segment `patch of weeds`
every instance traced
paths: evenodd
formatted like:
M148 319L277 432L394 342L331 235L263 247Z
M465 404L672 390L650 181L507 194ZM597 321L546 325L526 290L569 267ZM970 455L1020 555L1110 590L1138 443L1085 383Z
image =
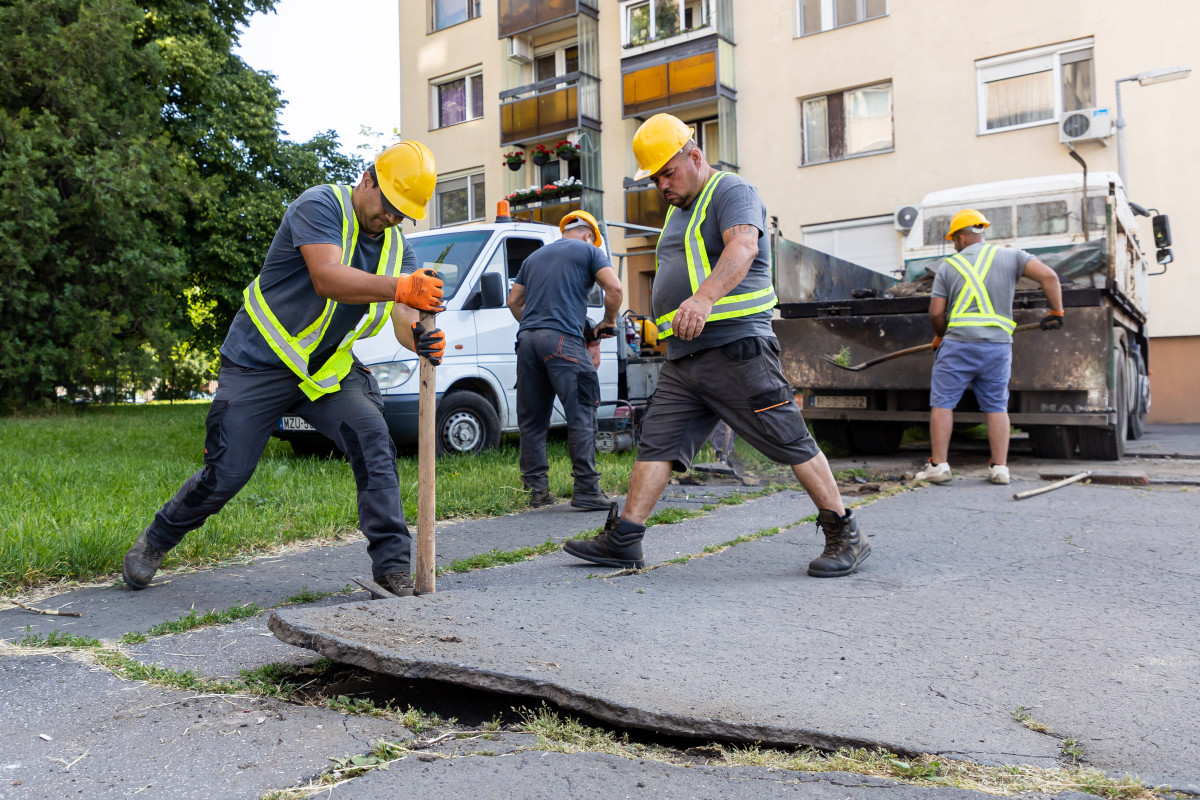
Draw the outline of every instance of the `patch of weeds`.
M536 735L538 739L537 749L560 753L600 752L618 755L627 755L623 748L628 742L628 736L617 737L611 732L587 726L575 718L558 714L543 702L535 711L527 708L514 709L520 717L519 729L523 732Z
M688 562L692 557L689 555L683 555L668 560L662 563L667 564L680 564Z
M834 474L836 481L844 483L851 482L856 478L869 479L869 473L867 469L862 467L856 467L839 471Z
M146 642L149 638L145 633L139 632L127 632L120 637L119 641L121 644L132 645L140 644Z
M667 507L655 513L648 518L646 522L647 528L657 525L665 525L676 524L685 520L699 517L704 515L704 511L684 509L673 507Z
M464 559L452 561L450 565L439 572L439 574L468 572L475 570L519 563L538 556L558 551L562 546L550 539L543 543L534 547L527 547L509 551L500 551L494 549L487 553L480 554Z
M1083 755L1082 751L1074 738L1066 738L1060 744L1060 749L1064 756L1071 759L1072 763L1077 764Z
M298 666L287 664L266 664L253 669L243 669L240 673L249 690L264 696L282 699L290 699L299 687L295 680L302 669Z
M145 664L117 652L102 649L97 652L97 661L122 678L147 682L155 685L205 693L233 694L242 692L246 687L238 682L218 681L206 678L191 671L181 671L150 664Z
M497 755L497 751L487 750L478 750L473 754L478 756L493 757Z
M499 731L501 729L503 722L503 716L499 713L494 716L492 720L483 724L481 729L491 732Z
M848 346L843 346L834 357L834 363L841 367L850 367L851 351Z
M604 527L588 530L566 538L568 540L586 540L594 538L603 532Z
M92 637L80 636L59 630L55 630L45 634L33 634L29 633L15 644L20 647L41 648L61 647L70 648L97 648L101 646L100 641Z
M297 593L288 597L280 604L280 607L291 605L306 604L312 603L331 596L338 593L331 591L325 591L321 592L309 590L307 586L302 586L301 590Z
M350 714L379 717L386 717L390 715L390 709L385 706L379 706L370 699L358 698L353 698L343 695L337 695L326 699L325 707L332 710Z
M398 716L397 720L400 724L409 729L415 734L453 722L443 720L435 713L427 713L410 706L407 710Z
M158 636L168 634L176 634L208 626L227 623L257 616L261 610L256 604L251 603L241 606L237 606L219 611L214 609L199 615L194 609L187 615L175 621L162 623L151 627L146 634L150 636Z
M1049 729L1047 725L1033 719L1030 713L1030 708L1021 706L1011 713L1012 718L1028 729L1041 733L1048 733Z

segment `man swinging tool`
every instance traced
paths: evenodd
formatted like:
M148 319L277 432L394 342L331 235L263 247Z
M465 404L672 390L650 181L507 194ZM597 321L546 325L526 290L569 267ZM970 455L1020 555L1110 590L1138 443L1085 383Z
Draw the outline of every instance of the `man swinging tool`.
M1025 251L985 244L984 231L991 223L976 209L963 209L953 217L945 240L952 241L956 252L937 269L928 315L935 332L933 346L935 357L931 383L931 458L916 478L940 485L952 480L947 457L953 425L953 411L969 384L986 416L991 456L988 481L997 485L1011 482L1007 465L1010 425L1007 411L1012 357L1012 332L1016 329L1012 309L1017 281L1024 275L1039 283L1050 307L1040 324L1042 330L1062 328L1064 319L1061 286L1055 271Z
M376 379L352 357L351 346L357 339L378 333L390 318L399 342L437 365L446 345L441 330L424 330L416 310L441 311L442 279L433 269L416 270L415 256L397 227L405 218L422 219L436 183L436 167L430 150L416 141L402 141L384 150L355 186L325 185L309 188L287 208L258 276L244 291L245 303L234 318L223 344L217 390L207 418L203 466L158 512L123 558L123 578L132 590L147 587L169 551L227 503L248 482L281 415L298 414L347 454L356 481L359 525L367 539L374 580L396 595L413 595L410 561L411 538L403 515L395 452L382 412L382 400Z
M649 176L670 207L658 244L652 303L660 337L667 337L666 360L644 420L625 507L619 516L614 502L604 530L592 540L565 542L564 551L587 561L615 567L643 567L642 542L646 520L669 481L672 469L683 472L721 419L752 446L777 462L789 465L818 508L818 523L827 540L823 553L808 565L809 576L836 577L852 574L872 550L853 513L845 509L828 462L807 430L779 363L779 346L770 324L776 296L771 282L765 208L755 188L739 176L712 168L694 141L694 130L672 115L658 113L645 122L634 135L633 150L640 167L634 179Z

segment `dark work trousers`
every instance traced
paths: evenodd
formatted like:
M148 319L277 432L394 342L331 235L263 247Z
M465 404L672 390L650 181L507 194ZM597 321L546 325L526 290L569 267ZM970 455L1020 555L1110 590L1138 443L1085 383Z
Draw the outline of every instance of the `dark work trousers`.
M575 494L591 494L599 491L599 474L595 467L596 410L599 402L599 381L583 338L551 329L540 328L519 332L517 347L517 409L520 434L520 465L524 486L531 491L548 490L547 436L555 397L561 401L568 427L568 438Z
M196 472L156 514L146 533L149 543L163 551L169 550L223 507L250 480L273 430L283 414L299 415L346 453L356 482L359 525L367 540L375 578L395 572L409 573L411 540L402 509L395 450L382 413L383 403L375 378L357 362L338 390L311 402L299 387L299 378L288 369L245 369L223 358L216 392L207 418L203 469Z

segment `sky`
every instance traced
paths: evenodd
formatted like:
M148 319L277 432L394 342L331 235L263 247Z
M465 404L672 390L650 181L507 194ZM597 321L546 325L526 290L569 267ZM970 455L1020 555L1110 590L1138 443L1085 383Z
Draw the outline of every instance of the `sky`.
M256 14L242 33L236 53L254 69L275 74L275 84L287 103L278 116L287 139L303 143L320 131L335 129L343 150L367 158L393 139L392 130L400 126L398 14L398 0L278 0L273 13ZM362 124L386 135L372 140L359 135ZM371 144L370 152L356 150L360 144Z

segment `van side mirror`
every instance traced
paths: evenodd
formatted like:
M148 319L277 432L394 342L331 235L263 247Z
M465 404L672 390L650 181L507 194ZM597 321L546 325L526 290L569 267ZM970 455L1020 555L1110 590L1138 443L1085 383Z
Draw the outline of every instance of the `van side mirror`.
M505 307L506 299L504 291L504 277L497 272L490 271L483 274L478 287L480 295L480 307L487 309Z
M1168 216L1164 214L1157 214L1152 219L1152 224L1155 246L1160 249L1172 247L1172 241Z

